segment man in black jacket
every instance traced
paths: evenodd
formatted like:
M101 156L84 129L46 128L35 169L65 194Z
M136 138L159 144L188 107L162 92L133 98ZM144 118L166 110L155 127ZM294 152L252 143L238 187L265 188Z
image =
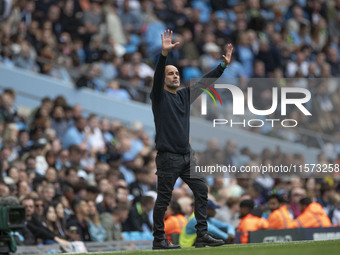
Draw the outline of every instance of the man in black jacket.
M154 201L153 197L149 196L145 196L141 197L140 202L138 202L134 204L130 207L128 218L123 224L123 232L137 231L141 232L150 231L152 230L152 226L149 220L148 214L152 209L154 205Z
M208 190L204 179L190 177L190 164L195 166L196 162L190 149L189 138L189 128L190 104L201 94L200 83L194 85L180 90L177 90L180 85L180 79L178 70L175 66L169 65L166 66L166 58L169 51L180 43L172 43L172 36L173 32L168 30L161 34L162 44L162 52L155 70L153 87L150 95L156 131L155 143L158 151L156 159L158 181L157 198L154 209L154 236L153 249L175 249L181 247L170 243L165 239L164 230L164 214L171 199L173 187L178 177L188 184L195 196L195 216L197 220L197 242L204 245L215 246L224 244L224 240L218 240L213 238L207 234L207 196ZM218 66L203 77L216 79L220 77L225 69L230 63L233 47L229 43L222 62Z
M88 219L89 215L88 208L88 202L83 199L79 199L74 201L73 208L75 214L70 216L70 217L67 221L66 226L69 231L73 231L70 229L74 228L82 241L92 241L89 232L89 223Z

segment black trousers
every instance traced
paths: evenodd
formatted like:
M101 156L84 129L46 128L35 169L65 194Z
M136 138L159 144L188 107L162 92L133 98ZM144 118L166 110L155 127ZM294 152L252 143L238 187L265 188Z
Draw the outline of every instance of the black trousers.
M186 184L187 184L193 192L195 199L195 215L197 222L196 228L198 237L202 236L207 233L207 196L208 190L207 185L204 179L190 177L190 166L192 167L197 164L195 159L192 153L184 154L178 154L167 152L158 152L156 159L158 181L157 190L157 198L153 213L154 226L153 227L154 233L153 233L155 241L160 241L165 239L164 226L164 215L172 196L172 191L175 183L179 176Z

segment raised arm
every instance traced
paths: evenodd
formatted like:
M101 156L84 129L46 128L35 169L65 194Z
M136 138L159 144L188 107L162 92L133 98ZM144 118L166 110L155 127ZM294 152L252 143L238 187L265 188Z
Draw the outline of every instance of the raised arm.
M168 53L171 50L179 44L179 42L172 43L172 41L173 31L167 30L168 31L164 31L164 37L162 33L161 35L162 45L162 51L155 70L153 84L152 90L150 95L151 99L155 100L160 99L162 91L163 91L164 83L164 76L166 60Z
M191 103L195 101L201 94L203 91L199 88L210 89L203 85L206 83L201 79L205 79L209 78L209 84L206 85L209 85L215 81L221 76L223 72L227 67L230 64L233 50L233 48L232 44L228 44L227 47L225 55L222 55L223 60L222 61L217 67L208 73L203 76L199 81L192 86L190 88L190 99Z

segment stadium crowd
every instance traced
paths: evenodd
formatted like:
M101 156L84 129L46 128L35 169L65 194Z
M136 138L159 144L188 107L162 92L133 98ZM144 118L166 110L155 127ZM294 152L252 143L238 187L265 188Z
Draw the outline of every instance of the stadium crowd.
M182 43L168 56L168 63L177 65L184 84L188 84L191 78L196 78L219 63L221 53L229 42L235 46L234 60L222 77L233 81L244 90L249 86L248 78L270 78L281 79L280 86L294 86L307 88L313 94L308 108L313 113L312 117L306 117L299 111L288 111L288 116L298 121L300 127L331 135L338 141L340 132L338 114L340 110L339 96L340 90L336 81L329 78L339 78L340 58L339 50L340 22L340 0L292 0L278 1L274 0L222 1L193 0L189 1L137 0L47 0L33 1L13 0L12 13L1 22L0 30L1 52L0 63L10 67L18 67L75 83L76 88L87 87L123 100L133 100L149 102L149 93L155 64L161 47L160 42L154 39L167 27L176 32L174 40ZM301 142L312 146L321 147L320 143L308 141L310 137L296 130L287 132L279 128L267 128L249 130L297 142ZM270 86L263 86L256 84L255 106L262 109L271 106L272 91ZM288 83L281 78L322 78L317 82L298 81ZM335 155L340 151L328 138L328 149ZM220 111L224 116L231 104L227 97L225 111ZM217 112L212 112L208 117L212 118Z
M236 79L243 90L247 87L247 78L323 78L320 83L302 82L297 85L310 89L312 97L313 118L305 118L294 111L289 114L300 121L303 127L332 135L335 142L339 139L339 86L329 78L339 77L340 1L305 0L293 1L258 0L238 1L179 1L146 0L140 1L68 0L60 1L50 0L30 1L16 0L10 15L0 25L1 63L9 67L17 67L74 83L77 88L87 87L120 99L148 102L147 90L151 85L154 64L161 47L154 38L167 27L176 31L175 40L182 43L168 57L168 63L178 66L183 82L187 83L218 64L225 44L232 42L236 51L235 57L222 78ZM84 117L81 104L70 106L62 96L43 99L40 106L27 116L19 114L15 101L15 91L4 88L0 100L0 132L1 136L0 165L0 196L15 195L26 208L27 228L16 234L18 242L25 245L42 243L47 244L67 240L98 241L145 239L152 238L152 210L155 198L156 168L155 161L156 153L148 135L138 121L128 127L116 120L102 119L94 114ZM309 178L305 176L287 176L283 178L245 175L240 178L208 178L209 190L208 218L213 234L231 244L235 237L235 230L241 233L241 242L247 242L247 231L270 228L309 227L329 226L340 223L340 180L338 175L330 175L324 178ZM196 153L201 161L211 160L227 165L303 165L303 155L266 150L255 152L246 147L239 149L236 141L230 139L221 151L219 142L213 139L208 143L206 152ZM165 226L169 240L190 246L195 239L192 195L186 185L178 181L173 192L173 201L166 214L168 221ZM271 101L271 89L259 87L256 98L265 108ZM305 142L293 129L289 134L270 129L270 135L285 137L293 141ZM340 159L328 159L327 155L319 154L318 163L340 163ZM278 222L278 210L283 210L287 222L285 226ZM334 152L340 152L335 145Z
M57 242L63 244L65 240L96 241L152 239L152 211L156 195L156 167L155 162L156 152L140 121L134 123L128 128L117 120L99 119L94 113L84 118L81 105L69 106L61 95L53 99L44 98L39 107L26 116L19 114L15 104L15 91L6 88L1 95L0 122L1 139L0 162L0 197L16 196L26 208L27 227L23 230L15 233L20 244L49 244ZM332 173L319 178L308 175L286 175L279 177L247 173L243 175L229 178L214 176L206 178L209 185L208 224L212 235L223 239L228 243L233 243L237 232L244 233L253 230L270 228L307 227L329 226L340 223L340 176ZM258 154L248 148L238 148L237 141L229 140L222 151L219 147L218 140L213 139L208 142L206 151L197 153L197 157L202 164L217 163L224 165L300 165L304 163L303 155L284 153L265 149ZM194 242L196 221L193 214L193 195L188 186L179 179L176 183L171 204L167 210L165 228L168 239L179 243L183 246L191 246ZM270 222L271 212L283 206L288 220L286 225ZM314 214L305 210L310 205L324 219L325 226L312 218ZM340 163L339 161L330 161L321 153L318 158L319 164ZM241 237L241 242L247 242L247 235Z

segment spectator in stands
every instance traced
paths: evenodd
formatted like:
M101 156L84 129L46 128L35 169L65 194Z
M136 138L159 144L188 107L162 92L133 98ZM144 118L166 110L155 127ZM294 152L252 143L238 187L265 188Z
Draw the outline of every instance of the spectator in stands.
M223 222L227 223L231 225L235 228L239 225L239 221L240 199L237 197L229 197L225 205L218 209L216 209L216 215L214 218L222 222Z
M88 149L92 154L93 155L100 154L104 154L106 150L104 138L102 133L99 127L99 123L98 118L95 114L91 114L88 118L87 121L88 125L85 129L89 129L88 144L87 143Z
M334 225L340 226L340 196L337 192L334 196L334 202L335 208L332 214L332 216L331 221L334 226L336 226Z
M70 217L67 221L67 226L66 224L67 229L72 231L71 227L74 227L74 229L79 236L81 241L92 241L89 231L89 210L87 201L83 199L79 199L74 202L73 210L75 214Z
M290 193L290 209L292 212L294 219L295 219L299 216L301 212L299 202L302 198L306 196L306 191L303 189L299 187L295 187L297 188L293 188Z
M120 100L124 100L126 101L131 99L131 97L127 91L125 89L121 89L120 86L119 82L115 80L111 80L108 85L107 89L106 90L106 94L107 94L115 98Z
M88 201L89 221L89 233L92 241L101 242L103 242L106 238L106 231L99 220L99 214L96 207L95 202L90 200L91 201Z
M251 200L242 200L240 204L240 214L241 220L238 227L237 226L237 230L240 234L241 243L248 243L249 231L255 231L268 228L268 221L263 218L256 216L252 214L252 210L254 209L254 202Z
M43 199L38 197L39 198L34 198L34 211L36 218L40 221L42 221L44 217L45 209L44 203Z
M17 189L18 193L17 196L20 197L29 195L31 191L30 185L29 185L28 181L22 181L19 180L18 184L17 182Z
M102 225L106 231L106 237L105 241L110 241L114 240L117 241L122 239L122 234L121 236L122 228L122 224L128 219L129 213L129 208L128 204L122 203L118 203L116 208L114 209L112 213L104 213L100 214L100 221Z
M316 202L320 204L323 208L324 212L330 217L331 213L334 209L333 196L334 198L335 190L327 183L322 183L321 186L320 191L320 195L317 199Z
M154 198L149 196L145 196L141 198L140 202L138 202L131 206L129 213L128 219L124 222L123 227L123 231L132 231L147 232L151 232L152 230L152 226L149 220L149 218L148 213L153 209L154 205Z
M42 191L42 197L45 207L50 203L51 203L55 195L55 190L54 186L50 183L47 183L47 184L43 186Z
M15 91L11 89L5 89L1 95L0 98L0 120L3 122L11 122L16 121L17 116L18 118L18 113L16 107L14 106L15 98L16 98Z
M106 212L111 213L113 212L115 207L116 207L116 195L112 188L110 184L111 189L105 189L105 191L103 193L103 199L98 205L97 203L97 207L99 214L105 213ZM108 180L103 179L106 181Z
M85 130L85 129L87 122L85 118L84 117L80 117L75 120L75 121L74 125L67 129L66 133L65 133L62 141L63 145L63 147L67 149L72 145L77 145L81 147L82 149L86 149L87 145L87 141L89 133L90 132Z
M142 25L141 14L138 10L135 10L131 8L131 2L129 1L124 1L122 10L121 10L120 14L120 18L123 26L123 30L126 34L135 33L139 33Z
M18 152L19 156L21 156L27 152L31 151L30 150L31 144L32 146L32 141L30 141L29 134L27 130L20 130L18 136L18 146L17 144L16 148Z
M150 178L150 175L153 174L151 170L146 167L143 167L139 168L135 168L134 171L136 177L136 181L131 183L129 186L130 190L130 193L134 196L134 200L135 202L140 201L141 197L145 196L147 191L152 190L156 190L156 186L152 183L152 178Z
M24 244L29 245L36 244L37 239L39 238L43 240L53 240L59 244L65 247L69 247L69 243L65 240L58 237L58 236L42 225L41 221L40 221L35 217L34 212L34 204L33 199L29 197L25 197L21 202L21 205L25 206L26 211L26 215L27 227L21 232L24 238Z
M57 218L56 223L58 231L60 237L65 238L66 238L66 227L67 215L66 215L64 207L62 203L57 201L53 203L56 213Z
M108 34L114 41L116 45L117 44L121 46L125 45L127 41L124 32L122 22L119 15L118 11L118 7L116 2L113 2L106 13L106 23Z
M83 35L82 35L86 45L89 43L91 36L100 32L100 25L102 21L102 16L101 1L99 0L92 0L90 4L90 8L87 10L83 11L82 23L84 27L84 31Z
M277 194L272 194L268 199L269 208L271 212L271 213L268 218L268 222L270 230L271 229L286 229L290 226L292 219L287 208L286 203L286 202L282 196Z
M20 46L20 54L13 59L15 66L34 72L38 72L39 70L39 68L35 61L36 54L29 43L27 41L23 41Z
M329 227L331 226L331 222L327 215L325 213L322 207L319 203L313 202L312 202L310 198L304 198L300 199L300 203L301 213L297 218L297 219L291 222L290 227L291 228L297 228L301 227L305 228L322 227Z
M8 186L7 187L6 183L2 182L0 182L0 197L5 197L10 195L10 190Z
M43 226L44 226L49 229L49 230L55 234L60 237L60 234L58 230L57 223L57 217L55 209L52 204L49 204L49 205L45 207L44 213L44 217L42 221ZM53 240L44 240L44 244L53 244L56 242Z
M215 219L214 218L216 214L216 209L221 208L211 200L208 200L207 211L207 222L208 226L207 230L210 235L215 238L222 239L226 244L233 243L235 236L235 232L234 228L230 225L222 222ZM197 223L194 213L188 219L187 225L183 229L182 233L181 233L179 242L181 247L192 247L195 243L195 248L200 248L206 246L200 242L196 241L197 236L195 227Z
M179 244L179 235L181 234L182 230L186 225L187 224L187 220L184 216L181 209L180 205L175 201L171 201L165 213L164 230L166 237L168 241L174 244Z
M65 118L65 114L64 110L62 106L56 106L53 110L52 112L51 127L52 128L56 131L56 135L57 139L62 140L64 135L69 127L69 123L67 122Z

